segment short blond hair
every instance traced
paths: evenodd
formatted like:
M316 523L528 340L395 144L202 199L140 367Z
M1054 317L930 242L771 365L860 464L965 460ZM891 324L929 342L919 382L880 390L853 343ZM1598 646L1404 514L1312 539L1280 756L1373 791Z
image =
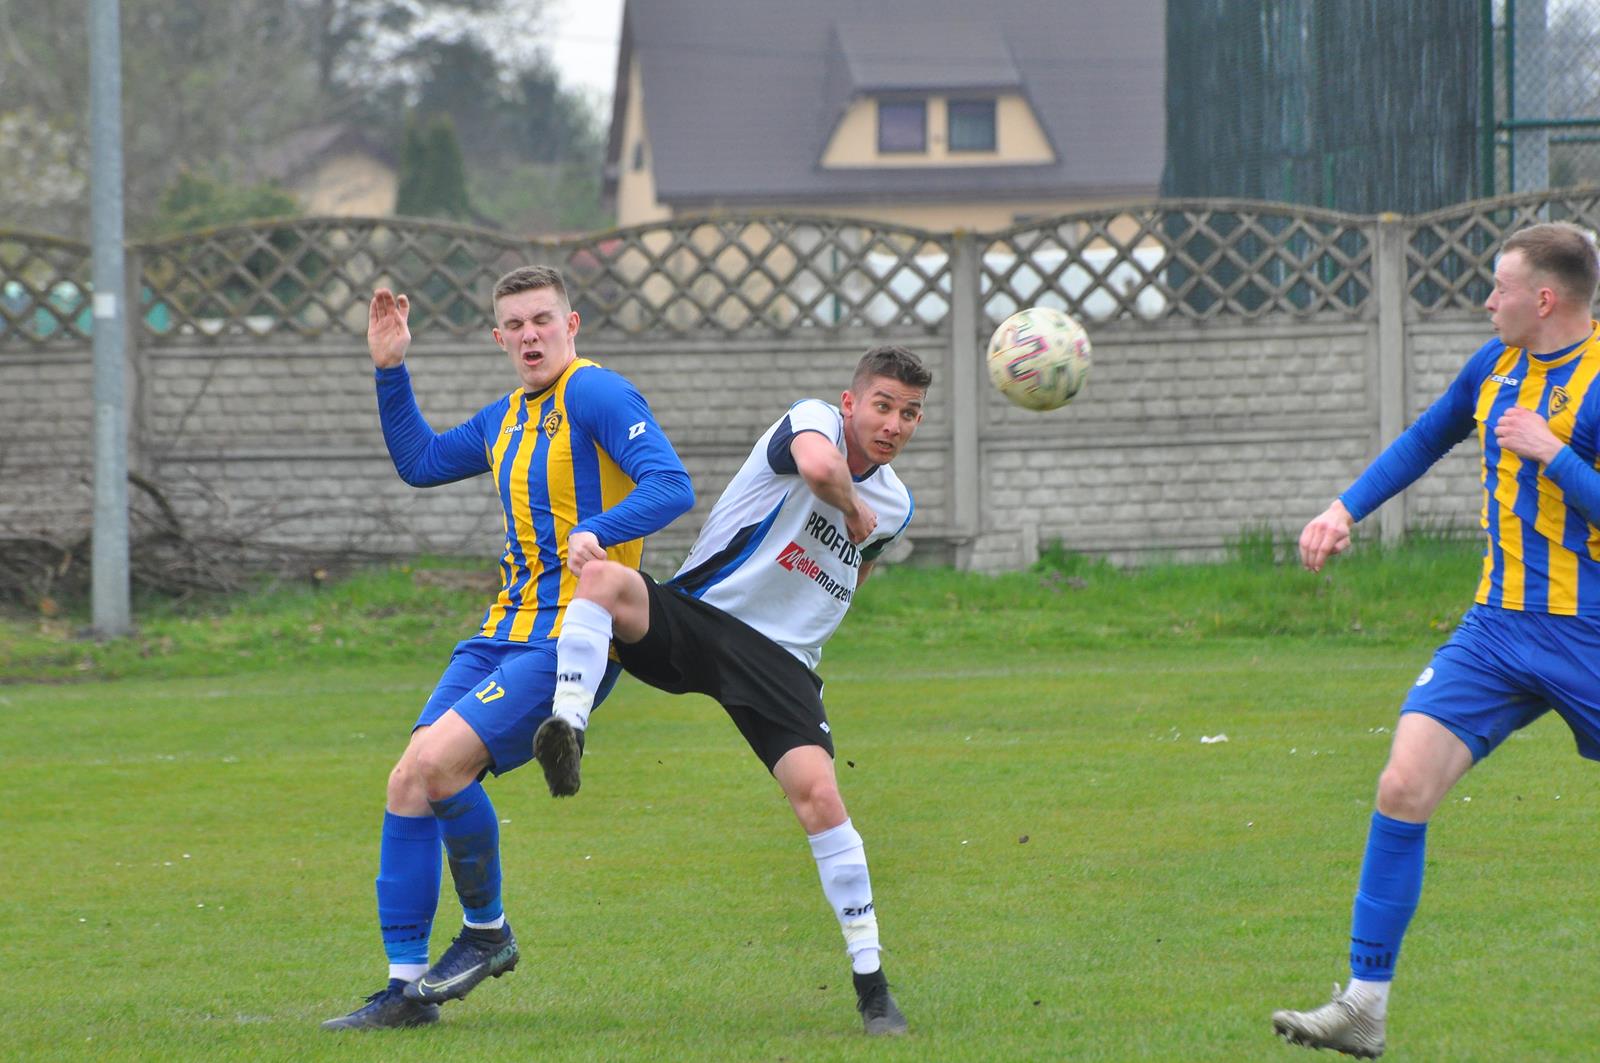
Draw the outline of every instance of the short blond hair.
M1515 251L1521 254L1531 269L1548 275L1555 279L1566 289L1566 293L1588 306L1592 304L1600 281L1600 258L1594 233L1570 222L1553 222L1533 225L1513 233L1502 245L1502 254Z

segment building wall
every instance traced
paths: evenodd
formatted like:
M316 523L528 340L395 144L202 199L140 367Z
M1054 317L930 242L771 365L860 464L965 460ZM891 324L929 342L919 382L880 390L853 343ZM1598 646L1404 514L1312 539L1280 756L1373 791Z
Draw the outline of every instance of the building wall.
M621 226L637 225L670 218L672 211L657 200L648 137L644 121L642 86L639 63L635 59L626 75L629 80L626 111L624 116L621 156L618 160L616 203L617 224ZM635 167L636 156L642 152L643 166Z
M315 168L292 183L291 190L308 214L344 216L388 216L394 212L398 193L398 175L394 169L364 153L346 153L320 160Z
M934 94L921 97L926 104L926 152L882 154L878 149L878 99L866 96L853 100L840 119L820 160L824 169L976 166L1007 166L1054 163L1057 157L1029 104L1019 92L994 95L996 147L994 152L949 151L946 136L950 98L975 98L984 94L969 93L956 97Z

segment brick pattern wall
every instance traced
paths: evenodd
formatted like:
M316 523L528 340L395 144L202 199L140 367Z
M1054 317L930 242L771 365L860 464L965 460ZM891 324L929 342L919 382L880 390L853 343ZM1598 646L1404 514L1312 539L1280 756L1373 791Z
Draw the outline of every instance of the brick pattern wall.
M249 533L283 543L331 550L497 556L503 541L502 516L490 487L478 480L419 490L401 483L386 454L377 418L370 362L359 345L300 344L279 340L155 349L139 354L138 470L159 484L187 526ZM744 459L753 440L801 396L837 402L863 349L885 338L864 337L856 343L686 344L648 346L636 340L615 351L584 343L580 334L579 352L625 375L642 390L694 478L698 496L695 511L649 542L646 567L671 574L720 491ZM27 476L9 474L0 498L0 535L28 526L43 538L64 539L86 530L93 516L88 484L92 437L86 420L75 435L60 422L78 387L87 395L89 363L87 353L0 361L0 412L6 415L0 454L28 464ZM430 342L419 336L408 358L420 409L438 431L456 425L515 385L515 375L493 343ZM942 527L949 440L942 413L934 409L901 471L916 495L919 524ZM937 368L949 359L943 340L901 336ZM82 490L63 494L60 487L74 474L84 477Z
M1048 543L1129 561L1158 555L1213 557L1241 533L1267 528L1292 535L1363 468L1377 448L1373 324L1303 320L1252 325L1105 325L1095 331L1095 367L1086 391L1067 408L1042 415L1013 408L984 384L976 346L956 360L947 338L925 335L832 337L821 340L631 342L612 350L578 339L580 352L628 376L644 393L696 480L696 511L651 541L645 560L652 572L670 572L755 438L799 396L837 400L861 351L876 342L902 342L923 354L938 373L924 424L897 467L916 497L912 555L994 571L1025 565ZM503 536L498 505L485 484L472 481L419 491L400 483L382 447L368 358L359 343L331 344L281 339L200 343L137 352L131 378L136 381L134 469L158 483L191 526L251 531L279 542L403 555L420 551L494 558ZM26 534L67 541L85 534L92 520L90 354L86 349L0 356L0 537ZM419 337L409 359L422 411L439 430L457 423L516 383L493 344ZM1444 386L1488 332L1477 318L1410 326L1407 406L1414 417ZM1476 519L1476 465L1465 446L1409 492L1410 521L1459 525ZM975 537L955 543L953 392L978 388L979 525Z
M38 538L61 543L71 542L86 534L92 522L93 404L90 350L85 349L0 356L0 538Z
M1369 357L1371 330L1366 324L1301 324L1248 328L1104 329L1096 337L1093 374L1085 391L1064 409L1038 415L1012 407L996 394L985 401L982 461L982 534L975 548L975 568L1008 568L1031 562L1035 549L1059 540L1067 549L1135 560L1146 555L1212 556L1243 532L1269 528L1294 534L1360 469L1371 448Z
M1408 526L1474 534L1480 531L1481 498L1480 455L1475 439L1469 437L1450 452L1424 477L1407 490ZM1408 423L1423 412L1453 381L1471 355L1494 335L1483 317L1477 316L1466 320L1415 325L1409 330Z

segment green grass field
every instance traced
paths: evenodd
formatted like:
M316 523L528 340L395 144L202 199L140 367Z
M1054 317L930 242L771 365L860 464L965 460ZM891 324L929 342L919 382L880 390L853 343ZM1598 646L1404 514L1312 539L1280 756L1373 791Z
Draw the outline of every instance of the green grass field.
M1320 1003L1343 970L1348 914L1375 783L1400 697L1469 601L1477 568L1472 547L1438 542L1344 559L1322 578L1274 563L1270 543L1223 565L1116 571L1065 555L1031 573L993 578L893 568L870 583L823 664L845 798L867 843L890 974L913 1034L889 1043L861 1037L839 931L820 896L813 862L778 790L713 702L665 696L626 679L595 718L580 796L552 802L535 766L489 784L503 822L507 906L524 949L522 964L422 1030L334 1036L316 1028L383 982L371 891L385 775L451 646L476 620L485 595L437 563L370 573L315 591L282 587L242 601L143 611L140 636L104 647L72 638L73 619L0 619L0 761L8 797L0 814L0 934L13 983L0 1056L17 1059L372 1060L1313 1060L1271 1037L1271 1009ZM1428 880L1393 995L1387 1059L1592 1059L1596 1030L1591 834L1600 826L1600 790L1561 722L1547 718L1513 739L1445 803L1430 830ZM452 934L457 911L447 880L434 954Z

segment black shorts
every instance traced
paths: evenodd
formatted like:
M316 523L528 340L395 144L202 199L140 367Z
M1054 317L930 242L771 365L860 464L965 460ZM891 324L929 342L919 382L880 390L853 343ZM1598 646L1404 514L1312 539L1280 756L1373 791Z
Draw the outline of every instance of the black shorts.
M672 693L702 693L721 704L770 772L785 753L800 746L821 745L832 758L834 750L821 697L822 679L784 648L744 622L669 585L662 585L645 575L649 601L649 630L637 643L613 642L625 670L648 685Z

